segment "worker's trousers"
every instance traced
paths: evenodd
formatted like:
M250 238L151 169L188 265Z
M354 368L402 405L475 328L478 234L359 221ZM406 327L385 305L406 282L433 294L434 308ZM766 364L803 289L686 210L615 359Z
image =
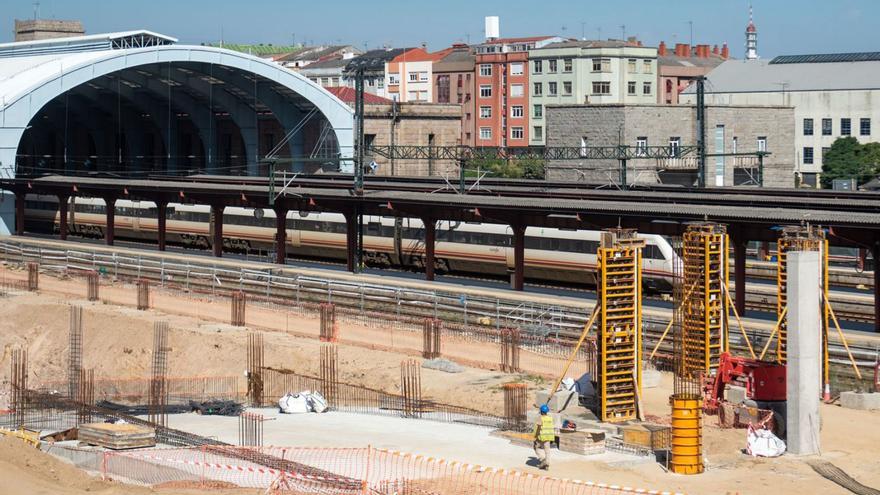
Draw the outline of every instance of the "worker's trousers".
M534 443L534 449L536 456L541 464L545 464L549 465L549 461L550 443L552 442L546 441L542 441L536 440Z

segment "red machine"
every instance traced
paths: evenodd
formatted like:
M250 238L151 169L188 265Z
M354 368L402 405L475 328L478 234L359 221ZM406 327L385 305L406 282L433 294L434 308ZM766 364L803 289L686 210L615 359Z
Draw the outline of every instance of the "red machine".
M723 400L725 387L729 383L740 385L746 387L746 397L751 400L765 402L778 402L786 400L786 366L775 362L770 362L732 356L726 352L721 354L718 368L714 376L707 379L704 386L704 403L703 407L706 413L717 413L720 404Z

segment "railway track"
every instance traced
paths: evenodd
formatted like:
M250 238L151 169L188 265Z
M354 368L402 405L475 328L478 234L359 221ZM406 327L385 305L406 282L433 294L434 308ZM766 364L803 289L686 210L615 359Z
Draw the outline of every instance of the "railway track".
M0 259L7 263L18 264L38 260L44 270L65 273L88 270L98 270L118 279L149 279L157 284L186 291L224 296L233 290L243 290L256 300L286 304L330 302L353 315L377 315L418 322L427 315L433 315L454 324L487 326L500 329L514 327L523 331L563 339L577 339L593 305L591 301L561 296L515 293L495 289L396 279L390 286L387 278L326 271L273 267L260 263L216 259L165 253L144 253L127 249L71 245L58 242L15 238L0 243ZM871 374L880 353L880 337L850 333L850 348L864 376ZM670 309L647 307L643 308L644 348L647 354L656 346L670 318ZM757 349L762 348L771 334L773 322L747 319L744 323L752 345ZM853 374L846 351L833 335L828 349L835 372L845 377ZM736 324L731 320L730 346L739 353L747 353L746 344ZM658 348L658 357L671 356L673 343L668 337Z

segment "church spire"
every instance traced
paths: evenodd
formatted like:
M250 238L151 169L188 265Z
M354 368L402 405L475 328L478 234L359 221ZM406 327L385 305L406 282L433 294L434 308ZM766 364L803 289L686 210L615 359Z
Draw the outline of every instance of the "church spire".
M757 31L753 19L753 11L751 3L749 6L749 23L746 29L745 36L746 34L746 52L745 59L752 60L758 59L757 46Z

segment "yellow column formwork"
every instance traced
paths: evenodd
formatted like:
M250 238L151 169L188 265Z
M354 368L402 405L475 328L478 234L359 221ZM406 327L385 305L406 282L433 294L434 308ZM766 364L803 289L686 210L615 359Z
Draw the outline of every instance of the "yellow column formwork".
M598 349L597 383L599 396L599 419L608 422L620 422L635 419L637 415L638 399L641 394L641 252L644 242L636 237L635 231L619 229L603 233L602 243L597 253L598 266L597 291L599 308L597 341Z

